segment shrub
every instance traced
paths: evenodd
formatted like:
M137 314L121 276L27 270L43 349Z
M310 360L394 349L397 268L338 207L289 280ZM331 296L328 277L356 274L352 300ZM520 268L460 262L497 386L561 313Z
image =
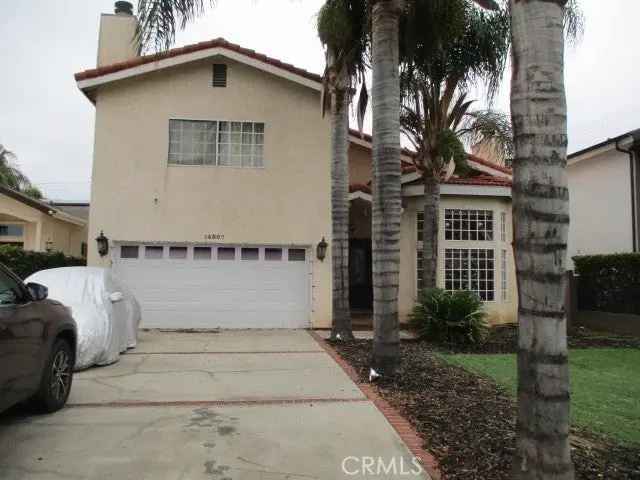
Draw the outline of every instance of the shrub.
M618 313L640 314L640 253L622 253L618 254L579 256L573 257L575 272L579 275L578 292L578 309L583 310L591 310Z
M16 246L4 245L0 247L0 261L22 279L24 279L35 272L46 269L70 266L86 266L86 259L67 256L61 252L42 252L26 251Z
M411 315L411 322L420 337L440 343L464 345L475 344L483 342L488 331L482 302L478 296L472 292L462 290L451 292L436 288L422 291Z

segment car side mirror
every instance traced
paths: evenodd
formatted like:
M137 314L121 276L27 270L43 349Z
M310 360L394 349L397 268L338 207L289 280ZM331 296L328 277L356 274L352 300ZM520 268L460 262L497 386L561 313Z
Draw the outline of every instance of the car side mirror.
M36 283L31 282L25 285L30 293L34 301L40 301L46 299L48 295L48 289L46 286Z
M122 292L112 292L109 296L110 301L113 303L119 302L119 301L123 300L124 297Z

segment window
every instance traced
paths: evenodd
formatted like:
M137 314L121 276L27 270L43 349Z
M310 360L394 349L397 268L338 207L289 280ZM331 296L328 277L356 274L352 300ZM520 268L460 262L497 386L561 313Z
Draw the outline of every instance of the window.
M424 217L424 212L419 212L418 211L416 220L417 238L418 242L422 242L423 240Z
M0 236L12 236L19 237L23 236L24 229L22 225L14 225L10 224L8 225L0 225Z
M211 251L211 247L194 247L193 252L194 260L211 260L212 256Z
M305 261L305 251L304 249L300 249L290 248L288 251L288 260L291 261Z
M257 248L242 248L241 251L241 259L244 260L258 260L259 258L259 249Z
M454 240L489 241L493 240L493 212L490 210L474 210L452 209L445 209L445 240Z
M235 248L233 247L219 247L217 251L218 253L218 260L234 260L235 258Z
M137 245L124 245L120 247L120 257L126 259L131 259L138 258L139 248Z
M417 288L418 292L422 291L423 287L423 249L418 247L417 252L417 258L416 268L417 276Z
M282 249L280 248L265 248L265 260L270 261L278 261L282 260Z
M227 83L227 64L213 64L213 72L212 87L226 87Z
M500 217L501 215L500 229L501 227L501 241L504 242L506 241L506 212L501 212Z
M264 123L240 122L219 122L218 149L218 165L223 166L250 167L263 167L264 132Z
M254 168L263 166L264 140L264 123L245 122L176 120L169 120L169 150L168 163L174 165L212 165Z
M216 148L217 122L209 121L169 120L169 164L186 165L215 165L216 157Z
M447 248L445 251L445 290L468 290L474 292L484 301L493 301L495 296L494 283L494 251L491 249L451 249Z
M145 246L145 258L148 259L161 259L163 256L163 247L161 246Z
M169 248L169 258L172 259L186 259L187 257L187 247L181 246L173 246Z
M501 299L504 303L508 300L507 279L507 250L502 248L501 253Z
M23 299L23 295L22 290L17 282L3 272L0 272L0 305L10 305L18 303Z

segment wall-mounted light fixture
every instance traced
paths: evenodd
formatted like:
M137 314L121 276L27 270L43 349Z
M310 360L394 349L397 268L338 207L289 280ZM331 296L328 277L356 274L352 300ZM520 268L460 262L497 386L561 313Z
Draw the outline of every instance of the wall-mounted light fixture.
M326 253L328 245L324 237L322 237L322 239L318 244L316 248L316 254L317 258L321 261L323 261L326 256Z
M109 242L108 238L104 235L103 231L101 230L99 236L95 239L97 243L97 249L100 256L103 257L108 254L109 248Z

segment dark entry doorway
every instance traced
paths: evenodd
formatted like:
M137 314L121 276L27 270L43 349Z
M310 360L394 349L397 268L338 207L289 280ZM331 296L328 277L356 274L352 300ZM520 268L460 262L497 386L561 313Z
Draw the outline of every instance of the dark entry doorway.
M372 285L372 262L371 239L351 239L349 246L349 268L350 306L352 310L371 311L372 307L373 292Z

